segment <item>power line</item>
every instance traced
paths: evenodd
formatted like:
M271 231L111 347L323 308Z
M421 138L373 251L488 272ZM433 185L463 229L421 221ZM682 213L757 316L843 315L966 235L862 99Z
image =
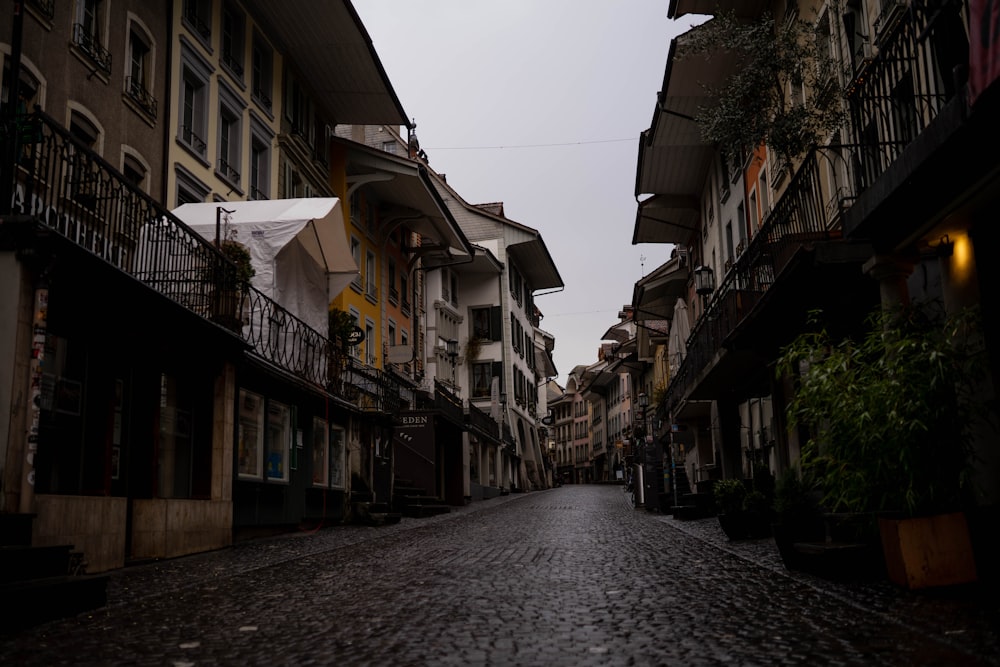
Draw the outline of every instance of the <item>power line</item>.
M636 142L639 138L634 138L586 141L557 143L514 145L482 146L433 147L429 147L424 150L430 151L439 150L485 150L508 149L537 148L570 146L611 143L632 142Z

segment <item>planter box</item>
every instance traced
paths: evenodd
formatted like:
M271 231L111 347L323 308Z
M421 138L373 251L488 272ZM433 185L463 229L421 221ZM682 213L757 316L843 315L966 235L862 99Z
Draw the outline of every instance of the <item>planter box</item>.
M975 582L977 578L975 561L965 514L960 512L913 518L879 518L879 525L888 576L895 584L911 589L954 585Z
M748 511L735 514L719 514L717 517L721 528L731 541L751 539L759 539L771 536L771 525L769 516L754 511Z

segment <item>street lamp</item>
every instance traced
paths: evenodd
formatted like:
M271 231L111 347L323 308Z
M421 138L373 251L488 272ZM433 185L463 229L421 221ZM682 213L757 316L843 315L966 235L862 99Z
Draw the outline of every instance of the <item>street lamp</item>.
M713 293L715 289L714 272L712 268L705 265L701 265L694 270L695 292L701 296L703 313L707 308L708 297Z

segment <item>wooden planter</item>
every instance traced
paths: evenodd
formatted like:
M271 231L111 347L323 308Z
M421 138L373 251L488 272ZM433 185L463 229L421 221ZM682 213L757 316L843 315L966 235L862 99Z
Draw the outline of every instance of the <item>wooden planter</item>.
M720 526L730 541L752 539L759 539L771 536L771 525L769 516L753 511L734 513L724 513L717 515Z
M977 580L976 566L966 518L963 511L922 517L906 518L879 517L879 526L888 576L895 584L911 589L918 589L969 583Z

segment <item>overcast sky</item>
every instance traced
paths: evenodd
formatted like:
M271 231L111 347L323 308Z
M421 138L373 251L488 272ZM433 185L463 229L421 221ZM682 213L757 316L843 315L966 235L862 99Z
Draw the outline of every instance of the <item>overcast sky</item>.
M574 365L594 363L603 333L618 320L617 313L631 301L634 283L669 258L669 245L631 243L637 206L634 196L639 133L649 127L663 77L670 40L693 23L666 19L667 0L353 0L406 113L415 121L418 138L432 169L447 176L449 184L470 204L503 201L506 217L540 231L565 285L564 291L539 296L535 301L543 314L542 328L555 336L554 359L562 387Z

